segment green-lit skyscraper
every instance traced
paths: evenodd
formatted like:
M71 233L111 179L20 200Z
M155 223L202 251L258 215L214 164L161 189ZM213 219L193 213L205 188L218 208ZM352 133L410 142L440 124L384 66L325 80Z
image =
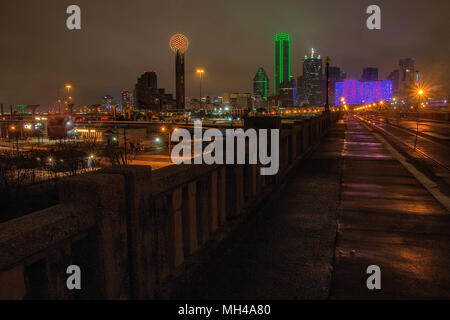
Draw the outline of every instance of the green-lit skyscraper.
M254 90L253 91L254 95L260 95L263 99L267 101L269 86L269 80L266 74L266 73L262 67L260 67L257 72L253 80L253 86Z
M280 92L280 87L282 83L286 83L291 81L291 49L290 38L289 34L285 33L277 33L275 40L275 55L274 53L275 61L275 77L274 92L277 96Z

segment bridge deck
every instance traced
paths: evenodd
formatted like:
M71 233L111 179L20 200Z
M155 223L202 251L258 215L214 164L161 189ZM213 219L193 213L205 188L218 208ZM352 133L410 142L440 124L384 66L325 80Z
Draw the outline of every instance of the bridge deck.
M311 157L295 169L282 189L264 211L252 216L244 223L204 261L198 261L202 266L188 277L177 280L176 290L170 298L189 299L306 299L413 298L450 298L450 274L447 269L450 264L450 215L427 191L387 150L372 134L355 120L351 118L338 123ZM369 291L366 286L366 268L371 265L378 265L381 269L381 290Z

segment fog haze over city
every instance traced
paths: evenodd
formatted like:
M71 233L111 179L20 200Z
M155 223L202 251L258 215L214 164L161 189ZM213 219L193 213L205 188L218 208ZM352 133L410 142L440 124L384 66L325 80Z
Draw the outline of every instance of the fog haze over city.
M119 100L122 88L132 90L138 76L147 70L158 70L158 85L174 94L174 58L167 43L171 35L180 31L190 39L190 47L186 54L186 96L198 96L198 80L194 68L201 67L206 70L204 81L204 95L220 95L224 92L252 92L252 77L260 66L264 68L272 81L274 65L273 43L276 32L290 33L292 46L292 76L301 75L302 57L313 48L324 58L330 56L333 64L347 72L348 78L359 78L364 67L378 67L381 81L397 66L400 57L412 57L416 58L416 67L426 79L433 73L431 81L442 97L449 93L450 67L442 62L450 55L447 24L449 19L450 5L448 1L377 1L381 9L381 30L370 31L366 27L366 9L372 2L364 0L332 1L284 1L273 2L255 1L165 1L160 3L152 1L89 1L83 0L77 1L82 13L82 30L72 32L65 27L67 2L54 0L30 1L19 0L12 2L3 1L0 5L0 36L3 48L0 53L0 102L7 104L39 104L44 107L55 104L58 89L64 91L63 83L72 83L74 100L77 105L99 103L106 93Z

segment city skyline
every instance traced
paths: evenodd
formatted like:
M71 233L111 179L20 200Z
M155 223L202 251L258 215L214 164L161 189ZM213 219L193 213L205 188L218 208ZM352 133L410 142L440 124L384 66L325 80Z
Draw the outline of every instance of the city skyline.
M137 76L147 70L157 69L161 88L175 95L173 56L166 44L173 33L182 32L191 40L189 59L186 63L186 96L198 96L198 78L194 71L198 67L205 67L204 96L220 95L224 92L252 92L252 80L255 70L261 66L268 71L268 79L274 79L273 39L276 33L289 33L291 41L292 76L296 78L301 72L302 55L313 47L324 56L331 56L331 65L338 66L348 73L348 78L359 78L364 67L372 66L379 68L379 77L382 81L396 68L401 57L412 57L416 59L417 68L425 77L434 72L433 84L441 84L441 92L448 92L450 70L443 62L449 53L449 47L445 43L445 20L449 10L434 8L430 10L417 10L411 15L421 14L420 20L424 25L419 26L413 16L407 19L400 14L404 5L411 2L403 1L394 4L383 1L383 22L381 31L369 31L364 26L366 3L353 2L353 6L346 6L345 10L328 0L327 8L334 9L321 14L335 22L345 16L359 15L361 21L348 22L335 29L321 26L319 21L308 16L306 12L318 14L318 5L304 2L296 3L288 2L273 19L269 16L270 6L265 4L256 12L252 11L249 3L241 4L241 11L232 10L233 3L205 6L198 12L206 18L199 24L189 15L188 4L183 2L177 7L174 2L154 5L153 10L164 13L147 21L141 13L148 9L148 4L141 3L129 4L122 10L106 13L102 12L102 0L93 4L83 0L79 2L83 15L83 26L81 31L68 31L64 25L66 16L64 5L51 1L38 4L31 3L22 8L19 3L1 3L2 12L8 13L0 23L2 27L0 32L8 45L0 54L2 73L0 77L0 104L39 104L43 106L56 103L57 89L63 90L66 83L72 83L75 105L82 105L99 102L105 93L110 93L117 99L123 89L132 90ZM225 18L238 24L227 28L214 26L214 13L221 9L226 10ZM111 24L110 21L137 13L136 19L130 19L130 23ZM266 23L250 23L259 15L263 16ZM213 24L205 33L202 23ZM300 21L290 19L297 11ZM122 0L110 5L114 7L123 5ZM245 25L240 23L242 16L247 17ZM19 12L23 17L19 23L16 18ZM450 6L443 0L442 7Z

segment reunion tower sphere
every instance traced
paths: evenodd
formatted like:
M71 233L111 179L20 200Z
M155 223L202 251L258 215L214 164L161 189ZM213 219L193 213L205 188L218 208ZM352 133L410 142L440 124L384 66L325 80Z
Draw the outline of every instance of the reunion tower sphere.
M188 48L189 44L188 38L184 35L179 33L173 35L170 40L169 43L171 50L175 53L180 52L181 54L185 53Z

